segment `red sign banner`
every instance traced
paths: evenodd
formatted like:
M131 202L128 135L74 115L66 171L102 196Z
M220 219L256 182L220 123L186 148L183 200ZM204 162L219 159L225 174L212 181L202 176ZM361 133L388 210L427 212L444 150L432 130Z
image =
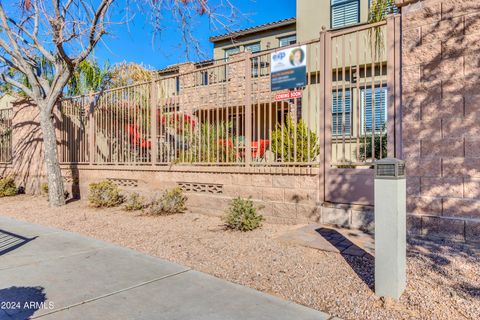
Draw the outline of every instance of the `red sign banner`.
M302 95L302 91L298 90L293 90L295 91L291 91L282 93L277 93L275 96L275 101L277 101L289 99L300 98Z

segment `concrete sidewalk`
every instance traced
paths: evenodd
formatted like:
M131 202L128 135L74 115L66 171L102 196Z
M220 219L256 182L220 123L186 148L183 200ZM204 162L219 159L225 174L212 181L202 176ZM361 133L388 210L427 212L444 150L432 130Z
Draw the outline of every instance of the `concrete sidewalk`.
M329 315L238 285L192 270L186 267L100 241L57 229L17 221L0 216L0 305L0 319L116 319L179 319L231 320L238 319L297 319L331 319Z

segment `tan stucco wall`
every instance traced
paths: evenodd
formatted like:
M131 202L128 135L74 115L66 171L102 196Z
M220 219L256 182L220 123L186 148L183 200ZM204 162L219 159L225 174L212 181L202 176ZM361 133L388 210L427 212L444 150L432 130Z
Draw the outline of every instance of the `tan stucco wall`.
M264 50L268 48L275 48L279 46L279 38L285 36L296 34L298 43L314 39L319 38L319 34L323 27L330 30L330 8L331 0L296 0L296 25L287 26L281 27L266 31L263 31L233 39L220 41L214 44L214 59L217 60L225 58L224 50L228 48L239 47L242 52L244 50L244 46L252 43L261 42L261 49ZM360 0L360 23L364 23L368 21L369 0Z
M297 0L296 4L297 30L297 41L307 41L319 37L319 34L323 26L329 30L331 25L330 20L330 8L331 0ZM360 23L368 21L368 6L369 0L360 0Z

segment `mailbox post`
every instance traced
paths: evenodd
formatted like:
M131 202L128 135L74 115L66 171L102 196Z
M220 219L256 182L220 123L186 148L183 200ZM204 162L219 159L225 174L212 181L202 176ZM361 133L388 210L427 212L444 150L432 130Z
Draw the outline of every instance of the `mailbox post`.
M406 195L405 162L401 160L390 158L386 158L375 162L375 181L374 185L375 207L375 292L377 296L388 297L395 299L399 299L406 286Z

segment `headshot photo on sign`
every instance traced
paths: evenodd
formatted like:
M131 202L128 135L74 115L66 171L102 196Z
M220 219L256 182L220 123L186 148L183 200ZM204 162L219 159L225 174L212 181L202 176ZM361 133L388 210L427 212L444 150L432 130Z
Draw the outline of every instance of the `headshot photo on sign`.
M302 65L305 58L305 54L302 48L297 48L291 51L289 59L292 66L300 66Z

